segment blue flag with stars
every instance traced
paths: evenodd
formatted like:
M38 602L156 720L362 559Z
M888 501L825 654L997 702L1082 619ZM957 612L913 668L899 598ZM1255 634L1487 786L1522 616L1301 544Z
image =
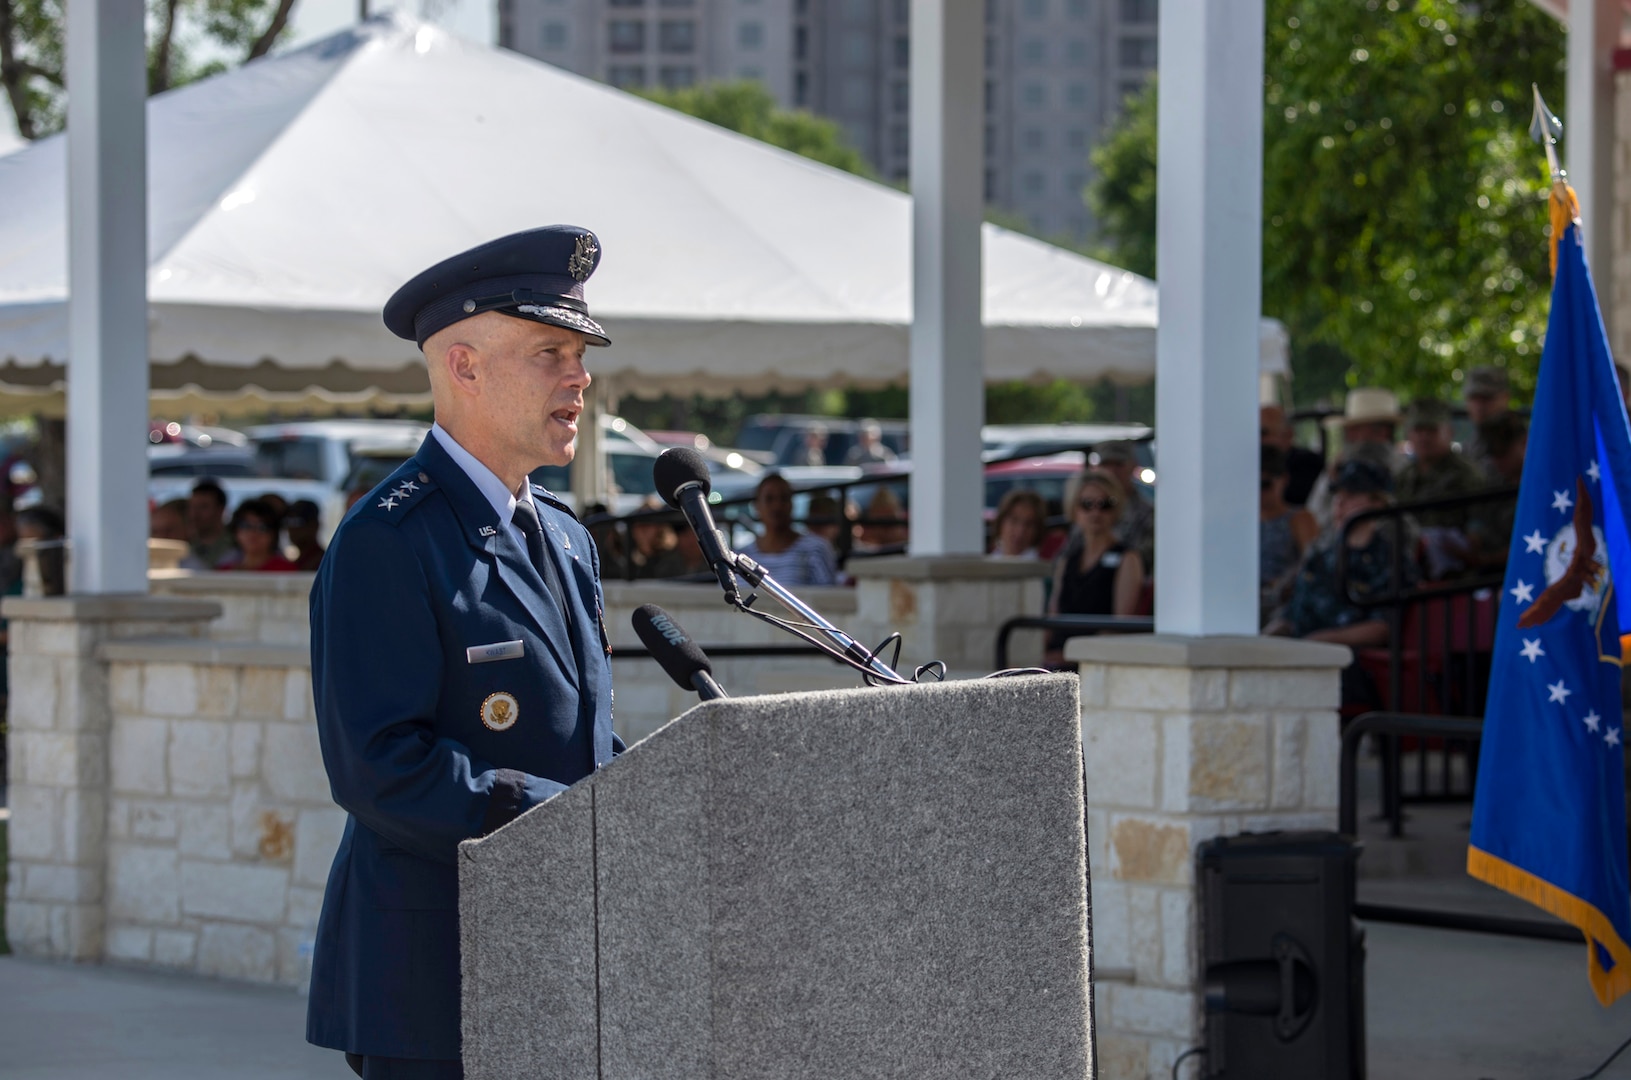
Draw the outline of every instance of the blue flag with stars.
M1631 989L1631 883L1628 878L1621 700L1621 635L1631 630L1631 589L1620 593L1617 581L1631 581L1631 533L1623 510L1631 505L1631 434L1576 221L1560 231L1552 300L1500 610L1478 773L1468 860L1468 873L1545 909L1581 929L1587 940L1589 981L1604 1006ZM1553 213L1560 225L1572 215Z

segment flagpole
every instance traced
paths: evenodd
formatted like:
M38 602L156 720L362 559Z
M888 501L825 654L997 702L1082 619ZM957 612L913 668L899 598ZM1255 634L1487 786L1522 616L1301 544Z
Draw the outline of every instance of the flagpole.
M1558 247L1563 233L1569 224L1580 224L1578 198L1567 180L1567 173L1560 165L1556 149L1557 143L1563 132L1563 122L1547 106L1536 84L1532 83L1533 101L1533 113L1529 131L1532 139L1543 146L1552 183L1549 200L1551 224L1550 249L1550 267L1555 278L1558 255Z

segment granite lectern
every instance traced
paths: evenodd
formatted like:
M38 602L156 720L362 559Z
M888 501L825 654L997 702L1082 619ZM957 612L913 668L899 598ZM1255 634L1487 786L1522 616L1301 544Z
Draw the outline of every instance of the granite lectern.
M460 852L464 1067L467 1080L689 1078L1076 1078L1093 1076L1091 953L1078 696L1075 676L1024 677L713 701L692 709L586 780Z

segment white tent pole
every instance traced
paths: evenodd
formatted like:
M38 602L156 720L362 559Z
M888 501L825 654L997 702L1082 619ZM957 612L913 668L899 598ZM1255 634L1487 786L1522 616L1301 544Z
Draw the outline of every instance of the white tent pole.
M1159 14L1160 84L1157 267L1160 292L1156 406L1160 481L1157 487L1155 612L1158 632L1188 635L1256 634L1258 604L1257 458L1257 408L1261 293L1262 130L1264 0L1163 0Z
M909 551L914 555L978 554L983 551L982 484L979 431L983 421L982 256L983 179L984 4L960 0L913 0L911 8L910 169L913 204L913 317L910 340L910 412L913 462Z
M145 436L148 422L147 247L144 8L140 0L85 0L67 5L68 131L69 366L68 381L68 527L73 546L71 590L92 593L147 591Z
M1622 12L1620 0L1571 0L1568 13L1567 70L1563 145L1569 179L1580 200L1584 241L1599 297L1611 298L1614 261L1612 243L1614 215L1615 91L1614 53L1619 41ZM1608 302L1602 312L1605 322L1610 322L1614 305Z

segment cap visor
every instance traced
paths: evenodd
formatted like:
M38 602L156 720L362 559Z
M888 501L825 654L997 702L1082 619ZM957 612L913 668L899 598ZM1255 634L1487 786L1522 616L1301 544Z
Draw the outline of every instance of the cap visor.
M564 307L548 307L529 304L516 308L500 308L500 313L527 320L575 330L584 334L592 345L609 346L609 339L600 324L580 312Z

